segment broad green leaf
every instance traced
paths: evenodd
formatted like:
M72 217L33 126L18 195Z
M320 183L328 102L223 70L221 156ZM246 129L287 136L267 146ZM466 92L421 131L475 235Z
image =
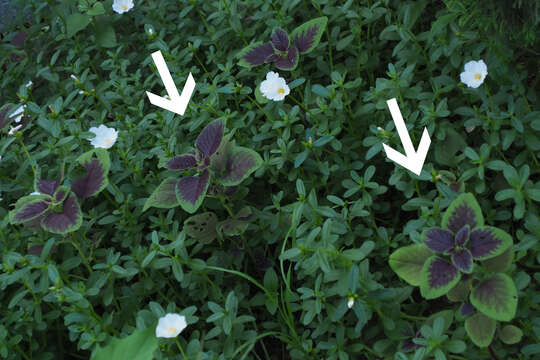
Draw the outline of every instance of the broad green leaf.
M515 344L521 341L523 334L522 330L516 326L512 325L506 325L499 331L498 336L501 341L507 344Z
M87 12L88 15L93 16L101 15L105 14L105 10L102 3L100 2L96 2Z
M147 200L143 208L143 212L146 211L149 207L166 208L172 208L178 206L179 202L176 195L176 184L180 181L176 178L167 178L158 186Z
M419 286L421 282L421 274L425 261L434 254L423 244L415 244L399 248L390 255L389 260L389 265L396 274L412 286Z
M485 347L489 346L494 337L496 326L496 321L480 313L476 313L466 319L465 324L465 328L467 333L475 345L481 347Z
M217 216L212 212L206 212L204 213L195 215L190 217L184 221L184 227L188 235L196 239L203 244L208 244L212 242L217 236L216 226L217 224Z
M223 186L231 186L238 185L261 166L263 162L259 154L255 151L245 147L233 145L227 157L228 158L227 163L223 176L218 179Z
M263 96L260 90L260 84L256 86L255 93L255 97L256 101L260 103L260 104L264 104L268 103L269 100Z
M509 321L513 319L515 315L517 307L517 290L513 281L508 275L501 273L494 275L478 284L472 291L470 296L470 300L473 306L485 315L497 320L504 321Z
M97 22L96 31L96 41L98 45L102 47L109 48L117 46L117 39L115 31L110 21L103 17L100 17Z
M91 16L83 14L77 13L73 13L67 17L66 24L67 37L70 38L78 32L86 28L91 21Z
M486 270L493 273L504 272L509 268L512 263L514 256L514 251L512 247L510 247L501 254L489 259L482 261L481 264L484 268Z
M158 347L158 339L153 328L149 328L144 330L138 330L129 336L121 339L115 338L105 347L98 347L90 360L151 360L155 357L153 355Z

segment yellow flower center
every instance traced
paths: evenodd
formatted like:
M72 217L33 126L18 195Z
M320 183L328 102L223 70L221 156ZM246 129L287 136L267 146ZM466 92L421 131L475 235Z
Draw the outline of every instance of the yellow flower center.
M284 93L284 89L282 88L280 88L277 90L278 94L283 94Z
M105 142L105 145L109 145L112 141L112 139L107 139L103 142Z
M178 330L174 327L169 327L167 330L169 334L170 335L174 335L174 333Z
M122 10L125 10L123 11L127 10L127 6L128 5L125 4L121 5Z
M474 77L476 80L480 80L481 78L481 74L477 73L475 75L474 73Z

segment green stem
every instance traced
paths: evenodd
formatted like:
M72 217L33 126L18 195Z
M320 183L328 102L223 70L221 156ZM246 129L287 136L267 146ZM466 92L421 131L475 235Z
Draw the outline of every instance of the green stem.
M187 358L179 341L178 338L175 338L175 341L181 353L184 360L187 360Z

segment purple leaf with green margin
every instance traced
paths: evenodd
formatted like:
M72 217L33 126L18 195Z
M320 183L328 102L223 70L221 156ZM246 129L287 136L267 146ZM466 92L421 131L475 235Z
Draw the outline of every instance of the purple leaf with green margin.
M451 259L452 263L456 268L462 272L467 273L472 273L473 267L473 258L469 250L465 249L457 250L452 252Z
M67 186L61 186L57 188L54 194L54 200L56 203L60 203L64 201L67 197L71 191L69 187Z
M239 184L262 165L263 161L259 154L253 150L243 147L237 146L233 146L226 157L226 163L224 173L224 175L218 179L221 184L225 186L233 186Z
M199 151L203 154L208 157L213 155L217 150L222 142L224 130L224 123L220 120L215 120L209 124L203 129L199 135L196 140L196 146Z
M274 31L271 38L272 38L272 44L275 49L281 51L286 51L289 47L289 39L288 34L282 29L278 28L274 30Z
M442 228L447 229L456 234L461 228L467 224L473 229L476 227L484 225L484 219L479 205L474 196L470 193L466 193L461 195L453 201L445 212L442 219Z
M507 274L500 273L494 275L478 284L472 291L470 296L470 300L474 307L484 314L496 320L505 321L509 321L514 318L517 307L517 290L513 281Z
M507 233L500 229L489 226L483 226L472 231L470 235L469 244L468 248L469 248L473 257L479 260L484 260L492 258L501 254L506 250L513 245L512 237Z
M275 65L278 69L290 71L295 70L298 64L298 50L295 46L291 46L288 50L287 55L283 57L283 56L278 59L274 62Z
M433 256L427 259L422 269L421 278L420 291L422 296L427 299L433 299L441 296L445 294L459 282L461 274L452 264L436 256Z
M499 255L484 261L481 264L485 270L492 273L503 272L507 271L513 261L514 255L514 251L512 247L509 248Z
M293 43L298 49L301 54L305 54L311 52L319 43L322 35L326 27L327 22L328 18L323 16L318 18L313 19L301 25L292 31L290 37Z
M493 339L495 333L496 327L496 321L480 313L476 313L466 319L465 324L465 329L473 343L479 347L485 347L489 346Z
M14 210L10 211L9 215L10 223L13 224L19 224L29 222L35 219L40 217L48 211L50 206L51 200L50 196L46 195L30 195L22 198L18 200L15 206Z
M218 177L222 176L226 168L228 158L232 150L234 145L234 141L231 141L229 135L225 135L218 149L211 158L210 168L216 175Z
M419 286L421 283L421 274L425 261L434 254L427 247L422 244L414 244L399 248L392 253L389 258L389 264L392 270L401 278L409 284L413 286Z
M107 151L101 148L98 148L87 152L78 157L77 162L83 166L86 171L86 175L81 178L77 179L71 184L71 188L77 196L79 200L83 200L91 196L97 195L99 193L107 186L108 182L107 177L110 167L110 158Z
M195 176L185 177L179 180L176 187L176 194L178 201L184 210L189 213L194 213L199 208L203 201L209 185L209 180L210 174L208 170L205 170L200 176L196 177Z
M251 67L255 66L260 65L266 62L268 57L274 53L274 49L271 42L261 43L263 42L257 42L247 46L241 50L237 56L240 60L238 64L240 66L247 67Z
M173 208L179 204L176 194L176 186L178 182L178 178L168 178L163 181L153 192L146 202L143 208L143 212L147 210L149 207L164 208Z
M177 171L184 170L195 167L197 163L195 156L192 154L184 154L182 155L176 156L168 161L166 165L166 167L170 170Z
M82 223L82 213L81 211L75 195L71 193L62 204L62 205L56 212L53 207L42 219L41 224L43 229L56 234L64 234L78 230Z
M454 234L447 230L439 228L431 228L424 231L421 238L422 238L424 244L432 251L436 253L443 253L449 251L454 245Z
M468 242L470 234L470 226L466 225L463 227L456 233L455 238L455 245L463 247Z
M53 195L56 189L59 185L59 183L55 181L41 179L37 181L37 191L43 194Z

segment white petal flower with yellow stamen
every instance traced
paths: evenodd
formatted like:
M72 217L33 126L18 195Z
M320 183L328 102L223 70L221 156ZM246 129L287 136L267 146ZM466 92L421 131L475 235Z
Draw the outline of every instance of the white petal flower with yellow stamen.
M478 61L470 61L465 64L464 69L465 71L460 74L461 81L469 87L474 88L478 88L483 82L488 73L487 66L482 59Z
M169 313L159 319L158 324L156 328L156 337L173 338L177 336L183 329L187 327L185 316L177 314Z
M114 11L118 13L118 14L122 14L132 9L134 5L132 0L114 0L112 7Z
M102 148L107 149L113 146L117 139L118 133L114 128L109 128L101 124L98 128L92 127L88 130L96 135L93 139L90 139L91 144L96 148Z
M260 90L262 95L266 98L275 101L280 101L284 99L286 95L290 94L290 90L285 81L284 78L279 77L279 74L274 72L268 72L266 78L260 85Z

